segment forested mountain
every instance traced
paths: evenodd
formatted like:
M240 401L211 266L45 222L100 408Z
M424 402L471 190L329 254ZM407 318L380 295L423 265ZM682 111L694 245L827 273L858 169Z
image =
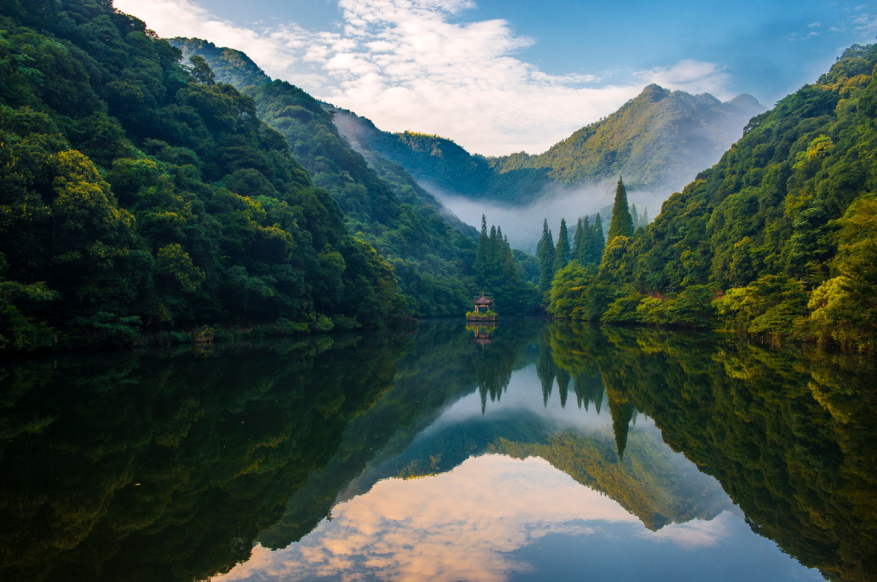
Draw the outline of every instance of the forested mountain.
M551 311L559 317L705 326L716 325L758 333L828 339L865 350L877 347L877 201L874 194L877 183L877 127L874 120L877 113L877 45L850 47L825 76L780 101L775 108L752 119L743 138L722 157L721 161L664 203L661 213L649 227L610 238L597 271L574 262L557 273L551 293Z
M452 141L438 136L409 132L393 134L380 131L370 121L345 112L344 135L355 136L389 159L404 166L417 179L447 193L517 204L533 201L548 185L571 186L600 183L623 174L632 188L673 190L680 187L699 171L714 164L729 145L737 138L749 119L765 109L753 98L743 94L725 104L709 94L694 95L650 85L638 96L604 119L584 127L543 154L531 155L524 153L489 158L471 154Z
M194 55L202 56L208 63L215 75L217 81L233 85L240 90L246 87L270 83L273 80L244 53L235 49L225 47L221 48L206 40L177 37L167 41L183 52L184 60Z
M464 312L467 306L467 296L475 291L471 266L475 258L474 230L453 217L442 216L442 206L401 167L386 160L361 144L354 145L341 135L332 117L344 114L285 81L273 81L242 53L231 49L219 48L207 41L177 38L171 41L186 54L204 57L215 72L218 80L236 85L255 99L258 116L285 136L293 154L313 176L314 183L330 192L344 213L350 231L373 244L394 267L401 283L401 290L413 313L420 315L456 315Z
M349 236L339 204L291 157L285 137L258 119L256 101L227 84L218 84L203 58L181 65L181 52L149 31L141 20L114 11L110 2L98 0L37 1L5 1L0 19L0 142L0 185L0 345L27 349L58 342L107 340L131 343L144 331L172 330L206 324L270 324L277 333L360 324L375 325L406 313L392 268L368 243Z

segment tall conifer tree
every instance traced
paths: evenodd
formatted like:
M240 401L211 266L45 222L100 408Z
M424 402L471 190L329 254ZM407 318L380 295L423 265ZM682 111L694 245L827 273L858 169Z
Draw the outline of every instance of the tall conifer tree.
M601 262L603 252L605 248L606 239L605 239L601 216L598 212L595 220L591 234L589 246L589 251L588 262L597 265Z
M613 214L607 238L607 242L611 242L616 236L621 236L632 237L634 233L633 223L628 206L627 195L622 179L619 177L613 209Z
M555 253L553 269L555 273L566 266L570 260L570 243L565 219L562 219L559 231Z
M540 275L538 289L542 294L550 288L554 273L554 260L555 248L552 234L547 225L547 218L543 225L543 232L542 237L537 248L537 257L539 261Z
M582 260L582 256L584 249L584 234L585 232L582 218L579 218L577 222L576 229L573 238L571 257L574 260L578 260L580 263L585 264ZM586 216L584 220L588 220Z

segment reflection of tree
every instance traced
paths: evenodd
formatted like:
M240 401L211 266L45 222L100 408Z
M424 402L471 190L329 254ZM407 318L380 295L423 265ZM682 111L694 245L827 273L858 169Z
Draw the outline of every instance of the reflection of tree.
M187 353L174 357L128 354L63 358L55 366L37 362L7 367L0 407L0 548L0 580L166 580L199 579L227 570L248 556L257 532L279 517L286 501L314 469L325 464L338 446L345 425L393 385L393 348L382 342L332 349L324 342L297 345L287 355L271 350L225 350L216 354Z
M396 384L367 412L356 417L348 424L338 449L326 467L312 473L307 483L292 496L280 521L259 534L258 541L271 549L283 548L307 534L327 515L342 493L353 487L349 494L361 492L356 483L370 464L392 457L405 449L418 432L431 424L448 403L471 391L476 387L484 400L493 393L497 399L506 387L513 367L526 360L523 350L535 335L537 326L534 320L509 318L503 325L502 331L494 335L495 342L482 349L473 349L470 335L456 322L432 322L422 325L409 344L409 348L396 362Z
M551 395L555 377L555 363L552 357L550 347L545 340L546 329L541 332L541 338L539 350L539 357L537 365L537 374L541 382L543 397L543 402L546 407Z
M551 346L556 363L576 377L581 369L598 366L605 384L620 452L627 406L631 405L652 417L667 443L719 480L732 499L741 506L753 530L772 539L806 566L818 568L829 578L840 580L873 580L877 569L877 450L875 366L872 360L809 349L769 349L706 334L682 334L657 330L551 325Z

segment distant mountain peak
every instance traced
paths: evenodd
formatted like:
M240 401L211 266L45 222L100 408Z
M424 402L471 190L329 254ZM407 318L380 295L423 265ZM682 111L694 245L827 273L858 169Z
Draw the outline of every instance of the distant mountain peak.
M659 101L670 96L671 96L671 91L653 83L645 87L636 99L648 99L654 101Z
M746 110L749 109L754 110L759 109L763 112L766 108L753 96L745 93L739 95L726 103L740 109Z

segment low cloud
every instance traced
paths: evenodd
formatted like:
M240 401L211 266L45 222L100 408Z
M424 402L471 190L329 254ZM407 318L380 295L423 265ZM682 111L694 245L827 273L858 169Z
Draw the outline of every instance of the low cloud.
M727 90L730 79L729 75L720 67L713 63L687 59L681 61L670 67L658 67L634 74L638 78L648 84L654 83L672 90L679 90L694 94L709 93L723 100L731 99L734 95Z
M578 218L602 212L604 233L608 231L609 225L606 212L613 203L617 184L614 179L603 182L570 189L561 187L548 188L533 202L525 206L509 206L486 200L448 195L428 184L424 185L442 204L463 221L475 227L480 227L482 214L486 217L488 225L499 225L513 247L534 254L543 229L543 221L547 220L556 241L561 219L566 219L570 238L574 232ZM669 186L656 190L642 190L628 191L629 202L635 204L640 212L647 209L651 219L657 216L663 202L671 193L680 189ZM690 181L690 177L682 181L676 180L680 185Z
M391 131L415 130L449 136L469 150L491 156L520 151L539 153L580 127L608 115L651 83L697 93L707 91L726 98L728 77L716 64L689 60L635 74L612 85L599 75L552 75L521 59L518 53L536 41L516 34L508 22L500 19L460 23L459 14L475 6L470 0L338 0L342 22L332 31L308 31L292 23L255 29L220 19L192 0L115 0L116 7L139 17L162 36L194 36L244 51L271 76L288 80L323 99L372 119L380 128Z

